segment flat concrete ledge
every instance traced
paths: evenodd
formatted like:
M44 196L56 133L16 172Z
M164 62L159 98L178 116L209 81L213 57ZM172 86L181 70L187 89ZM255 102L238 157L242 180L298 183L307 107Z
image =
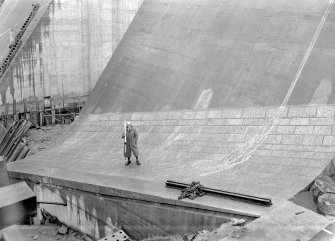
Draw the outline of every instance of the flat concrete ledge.
M36 197L34 193L25 182L22 182L0 188L0 229L4 228L11 225L24 222L25 218L31 213L37 210Z
M165 187L165 183L154 182L119 176L112 176L101 174L70 171L59 168L55 168L37 167L27 162L17 162L8 164L8 174L11 180L28 180L34 183L41 183L48 185L59 186L74 189L85 192L122 199L130 199L144 202L157 203L162 205L184 207L182 208L197 210L204 210L222 213L232 217L236 216L253 219L260 217L263 212L268 212L271 208L218 197L208 195L194 200L184 199L181 201L176 199L181 191Z

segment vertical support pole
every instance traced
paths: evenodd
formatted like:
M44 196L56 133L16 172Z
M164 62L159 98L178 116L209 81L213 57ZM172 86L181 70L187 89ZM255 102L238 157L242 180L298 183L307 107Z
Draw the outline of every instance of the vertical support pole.
M40 126L43 126L44 125L43 120L43 111L41 111L39 112L40 120Z
M24 119L26 119L27 120L29 116L28 115L30 114L27 114L27 104L25 99L23 100L24 110Z
M40 120L39 107L39 103L37 99L36 102L36 122L39 127L41 124Z
M13 103L13 122L15 122L17 120L16 115L16 101L14 98Z
M8 121L9 107L9 103L6 103L5 116L5 125L6 129L8 125Z
M55 125L55 108L54 108L51 110L52 114L52 125Z

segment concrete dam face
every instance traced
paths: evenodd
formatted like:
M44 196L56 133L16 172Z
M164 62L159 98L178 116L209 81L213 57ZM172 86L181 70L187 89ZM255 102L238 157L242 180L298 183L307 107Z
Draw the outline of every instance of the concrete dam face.
M1 56L5 57L8 51L10 28L16 34L31 10L31 4L36 2L40 4L40 9L32 24L24 44L19 53L13 61L7 73L0 81L1 105L7 102L11 103L15 98L18 103L24 99L28 101L42 100L44 96L52 96L56 104L64 99L79 99L90 94L102 71L105 67L141 4L142 0L117 1L89 0L76 1L66 0L45 0L35 1L16 0L12 1L5 1L0 10L0 15L7 18L5 22L1 24L2 35L0 36Z
M18 55L4 79L10 83L10 76L26 76L40 91L57 95L63 82L69 94L85 95L93 88L80 115L56 145L41 153L7 165L9 177L12 181L25 180L34 190L38 197L66 202L68 207L42 206L63 221L97 239L106 236L116 227L121 227L134 239L188 233L207 228L216 228L233 217L242 217L252 222L247 226L252 240L308 240L330 221L316 212L288 200L307 187L326 167L334 156L335 130L335 114L333 82L335 74L333 66L335 54L331 38L335 34L333 1L210 0L146 0L140 6L130 1L111 2L107 1L60 1L52 2ZM188 183L199 181L207 187L272 199L272 206L262 206L239 200L208 195L194 200L177 200L180 191L164 187L167 180ZM124 165L122 134L125 120L131 121L139 134L138 143L142 165ZM119 18L114 12L127 13L130 8L129 18ZM37 61L20 61L30 56ZM285 230L286 225L300 230ZM303 210L303 215L296 216L297 211ZM20 70L21 75L15 75L15 69Z

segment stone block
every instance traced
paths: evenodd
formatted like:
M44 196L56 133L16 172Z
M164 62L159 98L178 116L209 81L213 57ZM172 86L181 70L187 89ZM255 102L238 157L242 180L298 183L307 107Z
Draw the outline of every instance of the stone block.
M298 145L273 145L272 148L274 150L283 150L300 151L315 151L315 146Z
M185 119L195 119L197 112L195 111L184 111L183 114L182 118Z
M243 111L242 110L230 109L224 109L223 108L221 117L224 118L241 118L243 113Z
M290 121L290 125L308 125L309 123L309 119L307 118L292 118Z
M198 119L206 119L207 117L207 110L203 111L197 111L195 118Z
M222 111L220 110L208 110L207 114L207 118L221 118Z
M305 136L299 135L284 135L282 139L282 144L302 144L304 137Z
M316 152L331 152L335 153L335 146L317 146L315 149Z
M295 133L296 134L313 134L313 128L314 130L313 126L296 126Z
M329 153L328 151L328 153L324 152L325 153L319 152L314 152L313 154L313 158L316 159L321 159L328 160L330 161L334 156L334 154L333 153Z
M289 125L290 124L290 120L292 119L285 118L281 118L279 119L277 124L280 126L281 125Z
M294 134L295 130L295 126L278 126L277 129L277 131L275 131L279 134Z
M326 146L334 146L335 144L335 137L333 136L325 136L323 140L323 145Z
M148 120L154 120L154 113L144 113L143 118L143 120L147 121Z
M313 134L318 135L330 135L332 132L332 127L330 126L314 126ZM335 133L334 131L333 133Z
M228 142L243 142L245 139L245 135L243 134L231 134L229 140L228 138Z
M260 131L260 127L258 126L249 126L242 128L241 129L241 133L254 134L259 133Z
M264 118L266 113L266 109L264 108L247 108L249 109L245 109L244 108L242 117L245 118Z
M315 116L320 117L330 117L330 118L335 116L335 106L321 106L317 108L317 115Z
M117 113L113 113L113 118L110 119L113 120L130 120L132 115L132 113L128 112L126 113L119 113L121 114Z
M269 150L271 150L273 145L269 144L263 144L259 146L258 149Z
M143 115L145 114L141 113L133 113L131 117L131 119L132 121L137 120L142 120L143 119Z
M322 145L323 139L324 137L323 136L311 135L305 135L304 137L303 144L306 145L313 145L315 146Z
M266 124L266 121L263 119L240 119L244 121L243 122L242 124L247 126L251 126L255 125L256 126L260 126Z
M101 115L91 114L86 117L86 121L90 121L88 122L94 121L98 121L99 120Z
M294 117L315 117L316 115L316 107L290 107L289 109L288 116L289 118Z
M223 119L226 120L226 124L229 125L242 125L243 123L243 119Z
M270 150L257 150L252 154L255 156L261 156L265 157L263 156L271 157L272 155L272 151Z
M287 107L279 107L275 108L272 108L267 110L266 116L272 118L274 117L285 118L287 117L288 109Z
M169 111L171 112L167 112L167 119L178 119L182 118L183 114L183 112L179 111Z
M227 123L226 119L209 119L208 121L208 125L220 125L218 126L222 125L226 125Z
M310 125L333 125L335 124L335 120L331 118L310 118Z
M268 135L264 141L264 143L269 144L280 144L282 140L283 136L281 135Z

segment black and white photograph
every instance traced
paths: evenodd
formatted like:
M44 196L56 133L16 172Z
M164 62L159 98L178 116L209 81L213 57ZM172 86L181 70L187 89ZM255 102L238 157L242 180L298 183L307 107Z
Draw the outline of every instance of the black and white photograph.
M335 87L335 0L0 0L0 241L328 241L335 240Z

